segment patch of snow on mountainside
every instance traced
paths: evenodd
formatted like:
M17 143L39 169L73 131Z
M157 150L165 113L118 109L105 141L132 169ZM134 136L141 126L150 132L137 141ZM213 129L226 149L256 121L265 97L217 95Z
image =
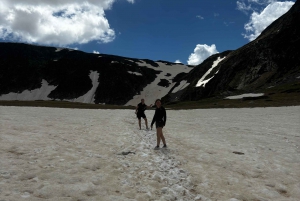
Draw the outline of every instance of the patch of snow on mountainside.
M55 52L59 52L65 48L56 48Z
M217 57L219 58L215 61L214 61L212 66L202 77L198 82L196 85L196 87L201 87L201 86L205 87L206 83L207 83L214 77L212 77L208 79L206 79L206 78L214 68L218 66L218 65L222 60L226 58L227 57L220 58L222 57Z
M234 96L229 96L224 99L241 99L247 97L259 97L264 96L264 93L260 93L254 94L255 93L251 93L247 94L243 94Z
M18 93L13 93L13 92L0 96L0 100L18 100L22 101L41 100L51 100L51 98L48 98L48 96L57 86L48 85L48 83L46 80L42 80L42 84L41 88L32 90L31 91L27 90L22 91L24 92Z
M142 76L142 74L137 72L127 71L129 74L134 74L138 76Z
M30 90L24 90L23 92L19 93L11 93L0 96L0 100L16 100L24 101L45 100L53 100L47 96L58 86L52 86L47 84L49 83L45 80L42 80L42 86L41 88L29 91ZM99 84L98 79L100 74L96 71L91 71L90 76L91 81L92 79L92 83L93 87L84 95L75 99L65 99L63 100L73 102L90 103L94 103L94 100L95 92Z
M74 102L89 103L94 103L95 100L94 99L95 93L97 88L99 84L98 80L99 78L99 73L96 71L91 71L89 76L92 81L92 83L93 87L84 95L75 99L71 100L65 100L68 101Z
M180 73L185 72L183 73L188 73L192 68L187 67L180 64L168 65L162 62L155 62L160 66L156 67L152 66L152 65L140 60L140 63L136 63L140 66L150 68L160 72L157 76L155 80L144 88L140 93L140 94L135 95L132 100L128 101L125 105L131 105L135 106L136 105L140 102L142 98L144 98L147 105L154 104L154 103L156 99L164 97L172 88L176 83L177 82L173 82L173 78ZM166 80L169 82L169 86L160 86L157 84L161 82L161 80Z
M188 82L186 80L182 80L179 85L178 87L177 85L177 87L173 89L172 93L175 93L181 90L182 90L187 87L190 83L186 83Z

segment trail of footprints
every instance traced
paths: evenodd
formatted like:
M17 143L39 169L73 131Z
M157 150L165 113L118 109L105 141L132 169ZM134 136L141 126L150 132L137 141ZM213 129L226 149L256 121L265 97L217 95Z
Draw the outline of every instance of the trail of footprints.
M154 130L150 131L144 130L136 130L133 135L130 135L129 141L132 142L132 145L124 149L118 154L117 155L120 166L119 170L122 172L120 179L119 177L120 184L122 188L134 188L137 193L141 193L141 199L148 200L209 200L194 191L195 184L193 182L192 176L186 171L180 168L180 162L174 157L176 154L176 150L172 148L160 148L160 150L154 150L156 143L156 134ZM127 155L119 154L129 151L133 152ZM130 124L131 128L132 124Z

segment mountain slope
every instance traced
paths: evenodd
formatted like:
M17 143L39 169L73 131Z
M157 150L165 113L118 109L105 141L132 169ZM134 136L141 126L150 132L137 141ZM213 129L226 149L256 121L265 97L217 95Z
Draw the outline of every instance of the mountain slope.
M191 68L184 65L165 62L156 62L145 59L144 60L101 54L90 54L74 50L49 47L43 47L31 45L14 43L0 43L0 100L63 100L90 103L102 103L123 105L131 101L130 104L136 105L138 99L143 98L149 93L158 89L154 87L145 94L141 95L145 87L151 85L159 83L158 78L167 81L172 87L172 77L181 72L189 72ZM165 90L164 93L159 93L154 96L148 97L150 103L156 98L160 98L169 92ZM167 72L171 75L166 76ZM168 87L164 86L162 87L168 89Z
M204 87L196 87L196 84L199 80L206 72L207 61L215 60L220 56L225 55L214 55L209 58L190 72L190 77L195 79L190 80L190 84L178 99L181 100L197 100L211 96L222 96L247 92L254 92L275 86L287 83L297 82L300 75L300 28L299 24L300 20L300 2L297 0L293 7L285 14L275 21L268 27L267 27L257 39L234 51L230 52L223 52L227 55L225 59L219 63L212 73L218 72L209 81ZM199 75L200 69L206 69L201 73ZM171 101L174 99L168 99Z

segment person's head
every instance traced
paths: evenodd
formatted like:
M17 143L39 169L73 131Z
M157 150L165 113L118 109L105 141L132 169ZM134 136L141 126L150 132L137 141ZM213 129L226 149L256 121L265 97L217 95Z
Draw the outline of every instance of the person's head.
M145 100L144 102L144 99L141 99L141 103L144 104Z
M155 102L156 107L160 108L159 107L161 106L161 100L159 99L158 98Z

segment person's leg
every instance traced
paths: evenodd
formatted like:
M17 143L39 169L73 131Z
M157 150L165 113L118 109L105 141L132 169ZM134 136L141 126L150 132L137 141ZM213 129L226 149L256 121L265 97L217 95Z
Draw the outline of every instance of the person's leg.
M160 132L161 134L162 129L163 128L159 127L157 129L157 145L159 148L161 137Z
M144 118L145 122L146 128L149 129L148 126L147 118Z
M162 127L161 129L160 137L162 140L164 145L166 145L166 142L162 131Z
M141 118L138 119L139 123L139 127L141 131Z

